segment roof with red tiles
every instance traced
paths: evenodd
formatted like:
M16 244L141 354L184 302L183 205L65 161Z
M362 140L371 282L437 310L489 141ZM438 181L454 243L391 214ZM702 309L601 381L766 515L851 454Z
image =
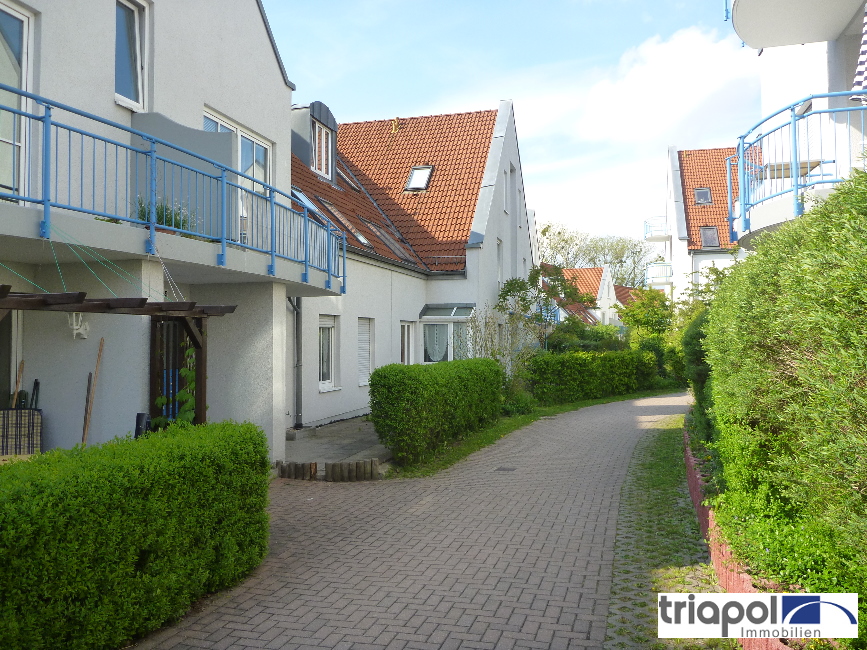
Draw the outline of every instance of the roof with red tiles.
M600 288L603 272L603 267L595 267L591 268L563 269L563 275L565 279L578 288L579 292L590 294L595 297L599 295Z
M726 158L736 154L735 147L724 148L678 151L678 155L683 193L683 203L687 229L689 250L702 250L701 227L716 227L718 232L720 248L732 248L728 218L728 196L726 166ZM711 203L707 204L696 203L695 189L708 188L711 194ZM733 196L738 194L737 174L732 174Z
M563 304L559 305L571 316L579 317L586 325L595 325L600 321L591 313L586 305L579 303L573 303L568 305Z
M417 253L432 270L459 270L464 268L467 244L491 144L497 111L486 111L341 124L338 130L338 153ZM404 191L413 166L434 166L427 189L422 191Z
M614 288L616 300L622 305L625 306L635 300L635 296L631 293L635 288L614 284Z
M353 178L351 173L340 159L336 161L337 172L333 183L317 174L299 158L293 154L291 171L293 189L297 188L313 203L315 208L346 234L347 245L363 252L372 253L396 261L424 267L411 247L403 241L400 234Z

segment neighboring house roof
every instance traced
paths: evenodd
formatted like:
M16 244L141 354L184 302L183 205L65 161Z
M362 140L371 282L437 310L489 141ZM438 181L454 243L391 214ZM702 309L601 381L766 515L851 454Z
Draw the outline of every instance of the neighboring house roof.
M720 247L709 247L715 250L732 247L728 217L728 196L726 166L726 158L736 154L735 147L724 148L678 151L685 217L689 250L707 250L709 246L702 246L701 227L717 227ZM710 189L711 203L702 204L697 202L695 190L700 188ZM737 174L732 174L733 196L738 194Z
M466 249L491 145L497 110L341 124L338 130L337 152L431 270L460 270L465 267ZM412 167L427 165L434 167L427 189L420 191L405 191Z
M590 294L594 296L594 298L599 296L601 283L604 269L601 267L593 267L591 268L563 269L563 275L565 279L578 288L579 292Z
M596 325L600 321L591 313L586 305L578 303L573 303L568 305L564 304L560 304L560 307L570 315L580 318L585 323L588 325Z
M624 307L635 300L635 297L632 293L634 288L621 285L613 284L616 300Z
M291 170L293 189L297 188L336 226L346 233L347 245L361 251L378 255L399 262L420 266L420 260L378 208L368 195L353 179L352 175L340 159L336 161L337 170L334 183L322 178L293 153ZM344 179L344 175L349 179L350 183Z

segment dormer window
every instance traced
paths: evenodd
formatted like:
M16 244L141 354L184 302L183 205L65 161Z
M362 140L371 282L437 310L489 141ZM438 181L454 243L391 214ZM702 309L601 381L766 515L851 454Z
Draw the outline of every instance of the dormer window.
M707 205L712 204L712 199L711 192L710 188L694 188L694 197L696 205Z
M427 165L413 167L410 172L405 188L405 191L425 191L428 187L433 170L433 166Z
M313 127L313 146L312 169L319 174L330 179L332 176L332 158L331 151L333 135L331 129L313 119L312 123Z

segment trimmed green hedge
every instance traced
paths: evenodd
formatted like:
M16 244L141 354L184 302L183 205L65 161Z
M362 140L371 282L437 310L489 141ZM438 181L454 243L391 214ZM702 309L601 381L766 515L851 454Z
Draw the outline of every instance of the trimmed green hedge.
M99 446L54 451L0 468L0 647L9 650L114 648L183 614L198 597L234 583L261 562L267 551L268 517L266 512L269 463L267 443L262 430L251 424L217 423L199 426L175 426L140 439L121 438Z
M656 357L652 352L635 350L598 353L577 351L560 354L542 353L529 361L528 377L533 395L543 404L556 404L628 393L651 387L657 375Z
M723 467L724 491L717 505L717 518L733 548L754 571L813 592L867 592L867 344L867 175L859 172L807 214L758 239L755 253L737 265L718 291L710 311L704 344L711 369L710 390L717 448ZM867 648L867 599L860 599L861 637L851 647Z
M424 456L469 432L478 430L499 417L502 401L503 371L498 363L490 359L471 359L427 365L411 365L391 364L376 369L370 377L370 394L371 418L382 444L391 450L398 465L420 460Z

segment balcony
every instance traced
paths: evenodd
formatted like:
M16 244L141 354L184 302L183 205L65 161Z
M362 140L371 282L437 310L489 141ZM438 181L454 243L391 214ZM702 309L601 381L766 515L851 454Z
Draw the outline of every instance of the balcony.
M38 237L45 240L58 239L68 242L67 233L53 220L77 214L76 227L80 227L81 217L130 226L125 228L92 222L86 233L101 242L101 249L152 255L174 251L181 263L195 256L199 267L228 267L247 275L273 276L285 280L291 277L309 286L304 295L326 295L346 288L346 236L321 214L314 214L294 199L290 190L284 191L218 161L149 134L0 83L0 150L0 207L6 213L16 204L39 216ZM37 236L15 219L5 221L21 237ZM315 279L323 284L325 291L308 285ZM209 137L202 132L186 129L198 136ZM97 228L116 228L108 234Z
M737 153L728 171L729 203L729 216L733 232L742 245L747 245L753 234L801 215L810 199L826 197L837 184L849 176L853 169L865 169L864 151L866 146L867 106L850 101L853 91L813 95L781 109L752 128L739 138ZM737 180L737 188L732 178L733 174Z
M645 286L650 287L668 285L672 285L673 272L671 263L658 262L648 265L645 274Z
M755 49L776 46L828 41L833 41L840 36L858 11L863 12L864 2L860 0L823 0L819 2L812 0L734 0L732 11L732 22L735 30L744 43Z
M644 221L644 240L650 242L664 242L669 240L670 236L666 217L655 217Z

